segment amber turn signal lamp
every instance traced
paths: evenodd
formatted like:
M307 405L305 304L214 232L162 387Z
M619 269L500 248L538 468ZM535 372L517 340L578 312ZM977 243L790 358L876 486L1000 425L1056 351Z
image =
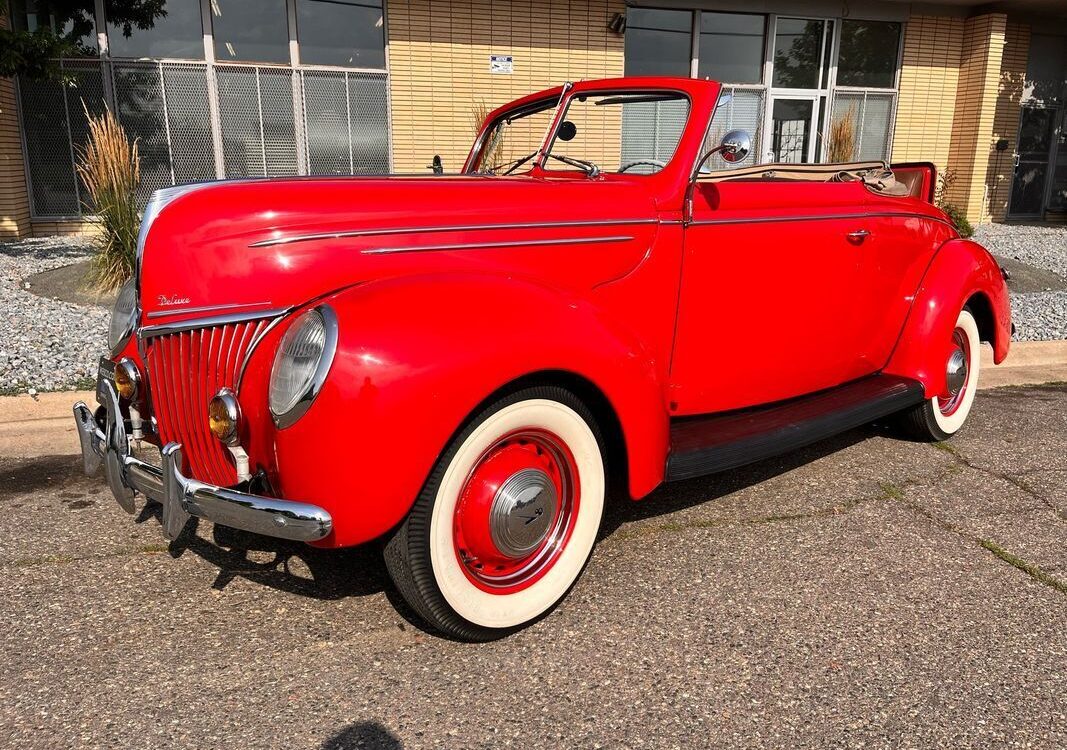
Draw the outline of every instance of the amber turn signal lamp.
M234 393L228 388L224 388L213 397L208 406L208 413L209 427L213 435L223 443L232 444L236 441L240 409Z
M135 400L138 394L140 377L135 364L127 358L123 358L116 365L114 373L114 381L116 392L120 397L129 402Z

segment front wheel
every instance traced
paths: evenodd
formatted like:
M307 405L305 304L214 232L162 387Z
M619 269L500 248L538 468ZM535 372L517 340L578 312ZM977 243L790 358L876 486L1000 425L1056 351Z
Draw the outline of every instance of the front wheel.
M980 340L976 321L969 310L965 309L960 313L951 335L951 340L946 361L946 389L939 395L931 398L901 415L900 421L903 428L911 437L925 441L944 441L961 429L971 410L977 389L980 361Z
M605 494L605 475L602 445L593 417L571 392L555 387L534 387L506 396L473 418L440 457L407 518L385 546L385 562L395 584L409 605L430 624L451 636L465 640L487 640L499 637L535 620L562 599L579 576L591 554L601 520Z

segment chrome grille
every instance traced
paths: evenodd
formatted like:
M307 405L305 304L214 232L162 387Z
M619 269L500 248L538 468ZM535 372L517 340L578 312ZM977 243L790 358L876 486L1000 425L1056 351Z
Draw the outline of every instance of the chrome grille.
M249 352L271 323L271 319L262 319L222 324L154 336L144 343L153 411L162 444L177 442L182 443L187 475L208 483L224 486L237 484L237 474L230 452L210 432L207 421L208 402L223 386L235 389L243 364Z

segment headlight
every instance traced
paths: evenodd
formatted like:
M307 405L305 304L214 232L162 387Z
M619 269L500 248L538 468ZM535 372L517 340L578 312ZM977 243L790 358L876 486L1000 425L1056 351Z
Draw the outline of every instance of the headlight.
M137 297L135 284L132 279L121 287L111 316L108 338L108 345L112 355L116 355L125 344L132 332L136 323L136 307Z
M288 427L300 418L307 410L321 389L332 363L337 344L337 321L333 311L328 305L322 305L303 314L292 323L280 343L273 363L269 388L269 407L275 422L279 428Z

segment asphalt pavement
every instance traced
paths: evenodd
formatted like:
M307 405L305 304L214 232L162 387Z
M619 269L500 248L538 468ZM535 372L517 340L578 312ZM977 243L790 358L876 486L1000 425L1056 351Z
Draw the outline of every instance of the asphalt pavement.
M118 509L99 478L86 479L73 455L0 460L0 747L25 748L142 747L160 748L537 747L1022 747L1067 747L1067 385L984 390L963 433L946 445L899 441L877 427L853 432L796 454L715 477L666 486L641 503L615 502L585 575L560 607L531 628L494 644L462 645L425 632L395 594L374 546L327 553L214 528L204 522L168 547L161 535L154 505L132 518Z

